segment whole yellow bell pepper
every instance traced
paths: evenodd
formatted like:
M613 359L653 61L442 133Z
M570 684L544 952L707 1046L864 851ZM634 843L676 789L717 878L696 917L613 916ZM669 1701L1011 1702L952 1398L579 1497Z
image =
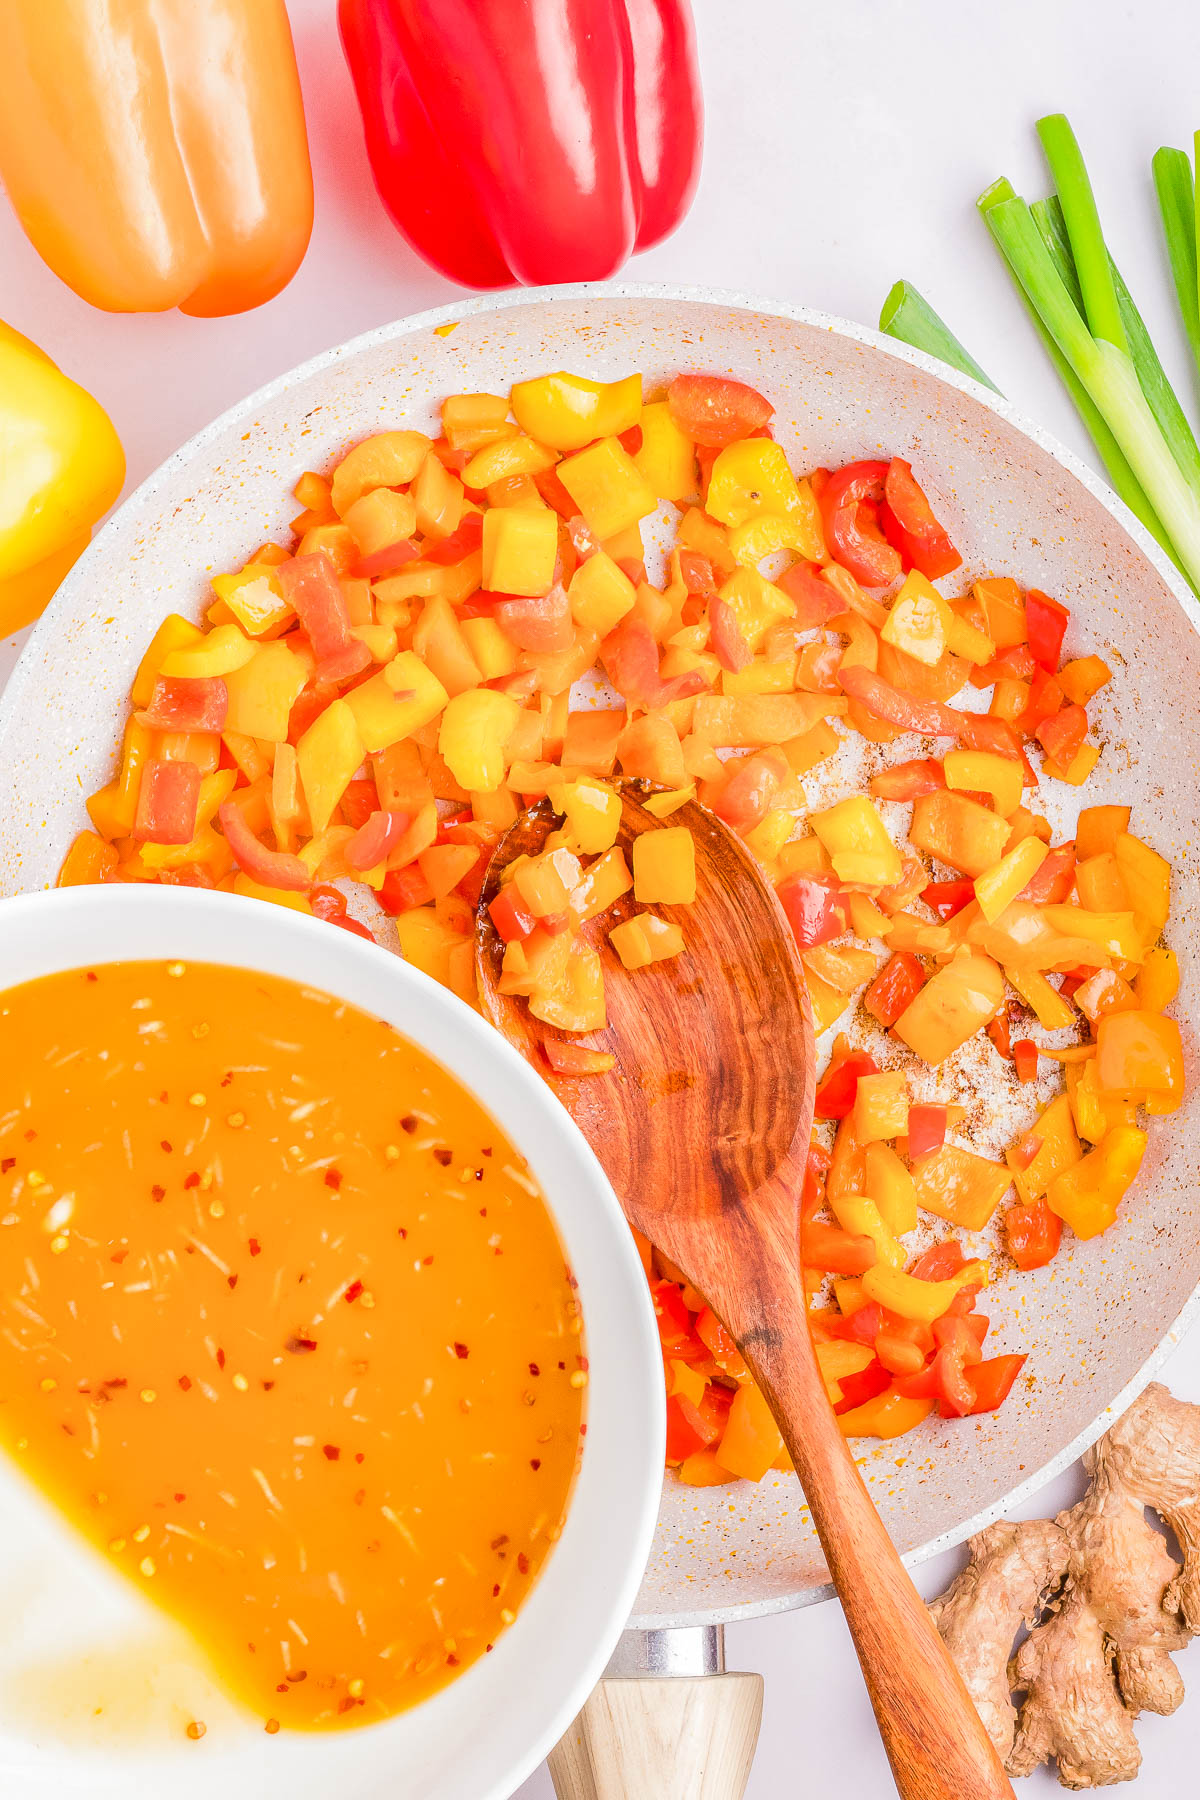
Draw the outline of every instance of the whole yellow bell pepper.
M115 312L181 309L200 316L226 315L261 304L287 284L305 252L313 219L313 189L297 69L284 0L73 0L69 6L37 0L5 0L0 9L0 65L4 71L4 99L0 109L0 178L32 243L53 271L88 302Z
M124 481L125 463L122 447L110 420L96 400L61 372L43 351L11 327L0 323L0 636L17 631L41 613L61 580L86 546L93 526L115 500Z

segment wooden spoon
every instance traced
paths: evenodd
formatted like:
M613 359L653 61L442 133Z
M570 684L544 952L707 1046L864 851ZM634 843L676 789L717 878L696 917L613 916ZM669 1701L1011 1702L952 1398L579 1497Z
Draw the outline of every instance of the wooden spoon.
M798 1251L798 1202L814 1110L815 1066L811 1012L798 950L773 890L734 833L694 802L683 805L666 822L687 827L695 840L697 893L692 906L653 908L682 925L689 948L679 957L629 974L605 945L609 927L640 909L629 895L584 931L604 956L608 1026L588 1036L617 1058L610 1073L566 1078L551 1073L541 1044L563 1034L533 1018L525 1001L497 991L503 949L486 912L504 866L521 853L536 854L556 823L548 802L524 813L499 843L478 908L477 965L483 1011L550 1083L602 1162L628 1217L702 1291L737 1342L779 1425L802 1485L850 1628L899 1792L907 1800L979 1800L1013 1794L997 1754L862 1482L829 1403L809 1335ZM628 860L636 837L662 826L641 804L647 785L623 782L620 843Z

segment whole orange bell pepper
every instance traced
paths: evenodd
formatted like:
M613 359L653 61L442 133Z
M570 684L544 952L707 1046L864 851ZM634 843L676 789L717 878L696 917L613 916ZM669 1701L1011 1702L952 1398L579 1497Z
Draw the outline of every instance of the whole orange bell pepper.
M0 9L0 65L5 73L0 113L0 177L32 243L51 268L86 301L111 311L160 311L175 307L202 317L240 312L270 299L291 279L307 247L313 216L313 190L298 75L284 0L74 0L69 7L38 0L5 0Z

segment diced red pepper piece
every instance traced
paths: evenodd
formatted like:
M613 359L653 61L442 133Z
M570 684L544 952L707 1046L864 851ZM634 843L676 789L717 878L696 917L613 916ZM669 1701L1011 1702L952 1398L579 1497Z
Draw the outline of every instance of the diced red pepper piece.
M775 583L793 602L795 609L793 623L800 629L810 629L819 627L844 610L845 603L830 584L821 579L817 565L799 559L780 573Z
M164 869L159 872L159 881L164 884L198 888L208 890L214 889L216 885L210 871L201 864L185 863L173 869Z
M658 647L648 627L642 620L630 617L623 621L600 645L600 659L613 686L630 705L648 708L663 706L674 700L690 697L704 689L707 684L700 670L687 671L667 681L660 676Z
M1062 768L1068 768L1086 738L1089 721L1085 708L1077 704L1070 704L1039 725L1035 734L1047 754Z
M397 572L421 554L412 539L405 539L361 557L353 564L350 572L354 577L374 580L386 577ZM432 560L432 556L426 556L422 560Z
M373 661L371 653L365 642L351 637L348 642L339 649L332 652L319 662L316 672L317 678L325 683L336 685L349 681L355 676L361 674Z
M533 480L542 499L567 523L579 516L578 504L567 491L555 469L551 468L534 474ZM583 556L584 552L580 549L579 554Z
M410 824L410 816L407 812L376 810L345 844L343 853L346 862L351 869L360 872L376 868L398 844Z
M375 781L371 778L359 778L351 781L342 796L341 807L345 820L356 830L363 825L379 807L379 797Z
M288 559L277 565L275 573L285 597L294 609L302 627L311 643L319 664L345 650L349 643L357 642L350 637L350 620L345 598L333 563L322 551Z
M891 1384L892 1376L877 1358L861 1371L839 1378L838 1384L842 1397L834 1406L835 1415L848 1411L881 1393Z
M1007 1397L1028 1357L1021 1354L1006 1354L984 1361L964 1370L965 1378L974 1395L974 1403L967 1409L969 1414L980 1414L998 1409Z
M912 1262L908 1271L915 1278L927 1281L939 1281L949 1279L961 1271L967 1260L958 1241L954 1239L946 1239L925 1251Z
M1019 1269L1028 1270L1043 1266L1053 1259L1061 1244L1062 1222L1043 1197L1032 1203L1012 1205L1003 1216L1008 1251Z
M1063 641L1070 614L1068 609L1038 590L1032 589L1026 595L1025 608L1029 650L1034 660L1044 670L1052 674L1059 669Z
M911 465L902 458L893 456L884 479L883 501L879 510L879 520L887 540L899 553L906 567L913 567L932 581L961 566L962 558L945 529L935 518L926 495L912 473Z
M392 917L429 903L434 898L432 887L417 863L413 863L401 869L388 871L378 895L381 905Z
M813 1217L823 1207L825 1196L825 1175L831 1163L831 1154L818 1144L811 1144L808 1152L802 1188L800 1211L802 1221Z
M909 1156L911 1160L941 1148L944 1144L947 1125L947 1109L945 1105L918 1104L910 1106L908 1114L908 1136Z
M774 407L757 390L734 379L704 374L683 374L674 378L667 390L667 402L672 419L694 444L713 449L720 449L740 439L757 433L773 417Z
M1061 708L1064 698L1063 690L1055 677L1039 666L1030 684L1029 695L1025 708L1016 720L1017 727L1028 736L1037 735L1040 727Z
M239 806L234 801L227 801L220 807L218 816L221 829L238 866L250 879L262 885L298 892L306 891L313 883L308 867L297 856L284 852L270 850L260 842L246 823Z
M1001 1057L1007 1061L1011 1056L1011 1029L1007 1006L985 1026L986 1033Z
M551 1068L557 1073L574 1076L607 1072L613 1065L612 1053L603 1052L582 1044L563 1039L546 1038L541 1044Z
M492 923L502 941L508 943L522 940L530 935L538 922L534 915L521 902L514 883L506 885L489 904L488 910Z
M776 893L792 928L798 946L803 950L827 942L848 930L847 901L831 877L825 878L798 873L783 877L776 887Z
M520 650L535 653L557 653L570 649L574 641L574 626L565 589L557 582L546 595L530 597L502 597L494 605L494 617L512 644Z
M925 979L923 968L916 956L910 952L895 952L867 988L863 998L864 1008L886 1029L894 1025L923 986Z
M964 1318L951 1313L934 1321L932 1328L936 1347L934 1355L924 1369L917 1374L897 1378L896 1389L909 1398L937 1398L942 1417L961 1417L972 1411L978 1397L967 1376L967 1365L980 1362L980 1344Z
M753 659L753 651L739 628L734 612L726 602L714 597L709 600L708 607L712 648L723 669L736 672L746 667Z
M1037 665L1026 643L1008 647L990 662L973 668L968 678L972 686L982 689L994 685L998 680L1007 679L1026 681L1031 679Z
M855 1235L834 1225L814 1219L801 1226L801 1261L806 1268L849 1277L859 1276L875 1265L877 1254L875 1243L870 1237Z
M935 759L912 759L880 770L869 779L869 792L876 797L905 802L943 790L946 784L943 764Z
M963 878L954 878L931 883L922 889L921 897L943 922L953 917L974 899L974 884L972 880Z
M652 1288L652 1300L658 1324L659 1335L664 1347L670 1349L686 1340L691 1334L691 1317L679 1287L676 1283L660 1279Z
M682 548L679 553L680 574L690 595L708 598L718 593L712 563L698 552Z
M1076 850L1073 841L1049 851L1038 869L1017 898L1033 904L1062 904L1068 900L1075 883Z
M823 1328L830 1337L842 1341L855 1342L866 1345L873 1345L880 1331L884 1329L889 1317L878 1303L870 1302L839 1318L825 1320Z
M1037 1080L1039 1054L1037 1044L1031 1039L1020 1039L1012 1045L1012 1056L1018 1080L1023 1083L1031 1083Z
M483 534L483 513L468 513L454 532L433 546L427 546L422 552L422 560L444 566L458 564L481 547Z
M136 840L163 845L189 844L195 834L197 807L201 783L200 769L195 763L184 760L151 759L144 765L132 835Z
M228 691L225 681L220 677L172 678L159 676L155 683L149 707L135 715L139 722L151 729L173 733L204 733L221 732L224 728L228 707Z
M889 544L876 523L875 512L884 495L884 487L889 465L881 460L852 462L832 474L818 497L830 553L864 588L886 587L902 573L901 554Z
M869 1053L859 1050L851 1050L843 1057L833 1062L816 1089L815 1116L822 1119L842 1119L848 1116L855 1104L859 1076L879 1074L879 1066Z
M714 1361L724 1374L739 1382L748 1378L748 1370L735 1341L712 1310L706 1306L698 1315L695 1324L696 1334L705 1345Z
M701 795L707 806L735 830L744 832L759 823L766 814L779 787L788 776L789 766L783 751L772 747L726 764L724 778L706 786Z

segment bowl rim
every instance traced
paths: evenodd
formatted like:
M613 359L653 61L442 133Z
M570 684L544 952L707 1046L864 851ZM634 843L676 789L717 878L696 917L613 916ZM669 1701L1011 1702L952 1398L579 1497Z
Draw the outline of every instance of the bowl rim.
M501 1683L510 1715L529 1714L529 1730L495 1747L485 1775L476 1751L468 1800L503 1800L542 1763L592 1691L625 1624L652 1547L662 1483L665 1406L658 1332L640 1258L609 1180L583 1135L534 1068L458 996L403 959L299 912L239 896L168 887L78 887L16 895L0 901L5 937L0 990L73 969L169 959L262 972L322 992L385 1021L445 1068L490 1115L541 1177L544 1204L569 1255L585 1310L605 1343L601 1356L592 1350L587 1435L583 1460L570 1491L564 1528L512 1625L497 1642L497 1656L479 1659L445 1687L405 1711L367 1725L354 1737L393 1733L392 1760L410 1720L431 1739L462 1743L455 1733L486 1701L478 1682ZM110 1565L7 1456L4 1479L35 1514L56 1519L85 1557L112 1573ZM529 1681L530 1643L542 1643L537 1664L548 1673L545 1627L551 1618L565 1620L554 1650L558 1699L547 1711L543 1683ZM347 1759L344 1732L290 1733L301 1745L325 1744L330 1758ZM240 1734L227 1755L245 1748Z
M30 636L0 698L0 752L16 697L32 674L36 653L52 635L60 598L87 579L92 557L119 516L151 506L160 489L231 427L333 365L414 334L519 308L591 301L656 301L757 313L841 337L873 353L911 367L978 403L1033 443L1085 489L1136 546L1200 637L1200 601L1170 560L1121 499L1088 464L999 393L929 355L857 322L786 300L702 285L615 280L507 290L462 298L389 321L317 353L271 379L218 415L155 468L122 500L73 567ZM1153 1352L1100 1414L1055 1454L1007 1492L954 1527L903 1555L910 1569L954 1547L1025 1501L1075 1462L1137 1397L1200 1316L1200 1278ZM631 1628L654 1629L736 1622L792 1610L834 1597L835 1588L828 1583L724 1607L634 1614Z

